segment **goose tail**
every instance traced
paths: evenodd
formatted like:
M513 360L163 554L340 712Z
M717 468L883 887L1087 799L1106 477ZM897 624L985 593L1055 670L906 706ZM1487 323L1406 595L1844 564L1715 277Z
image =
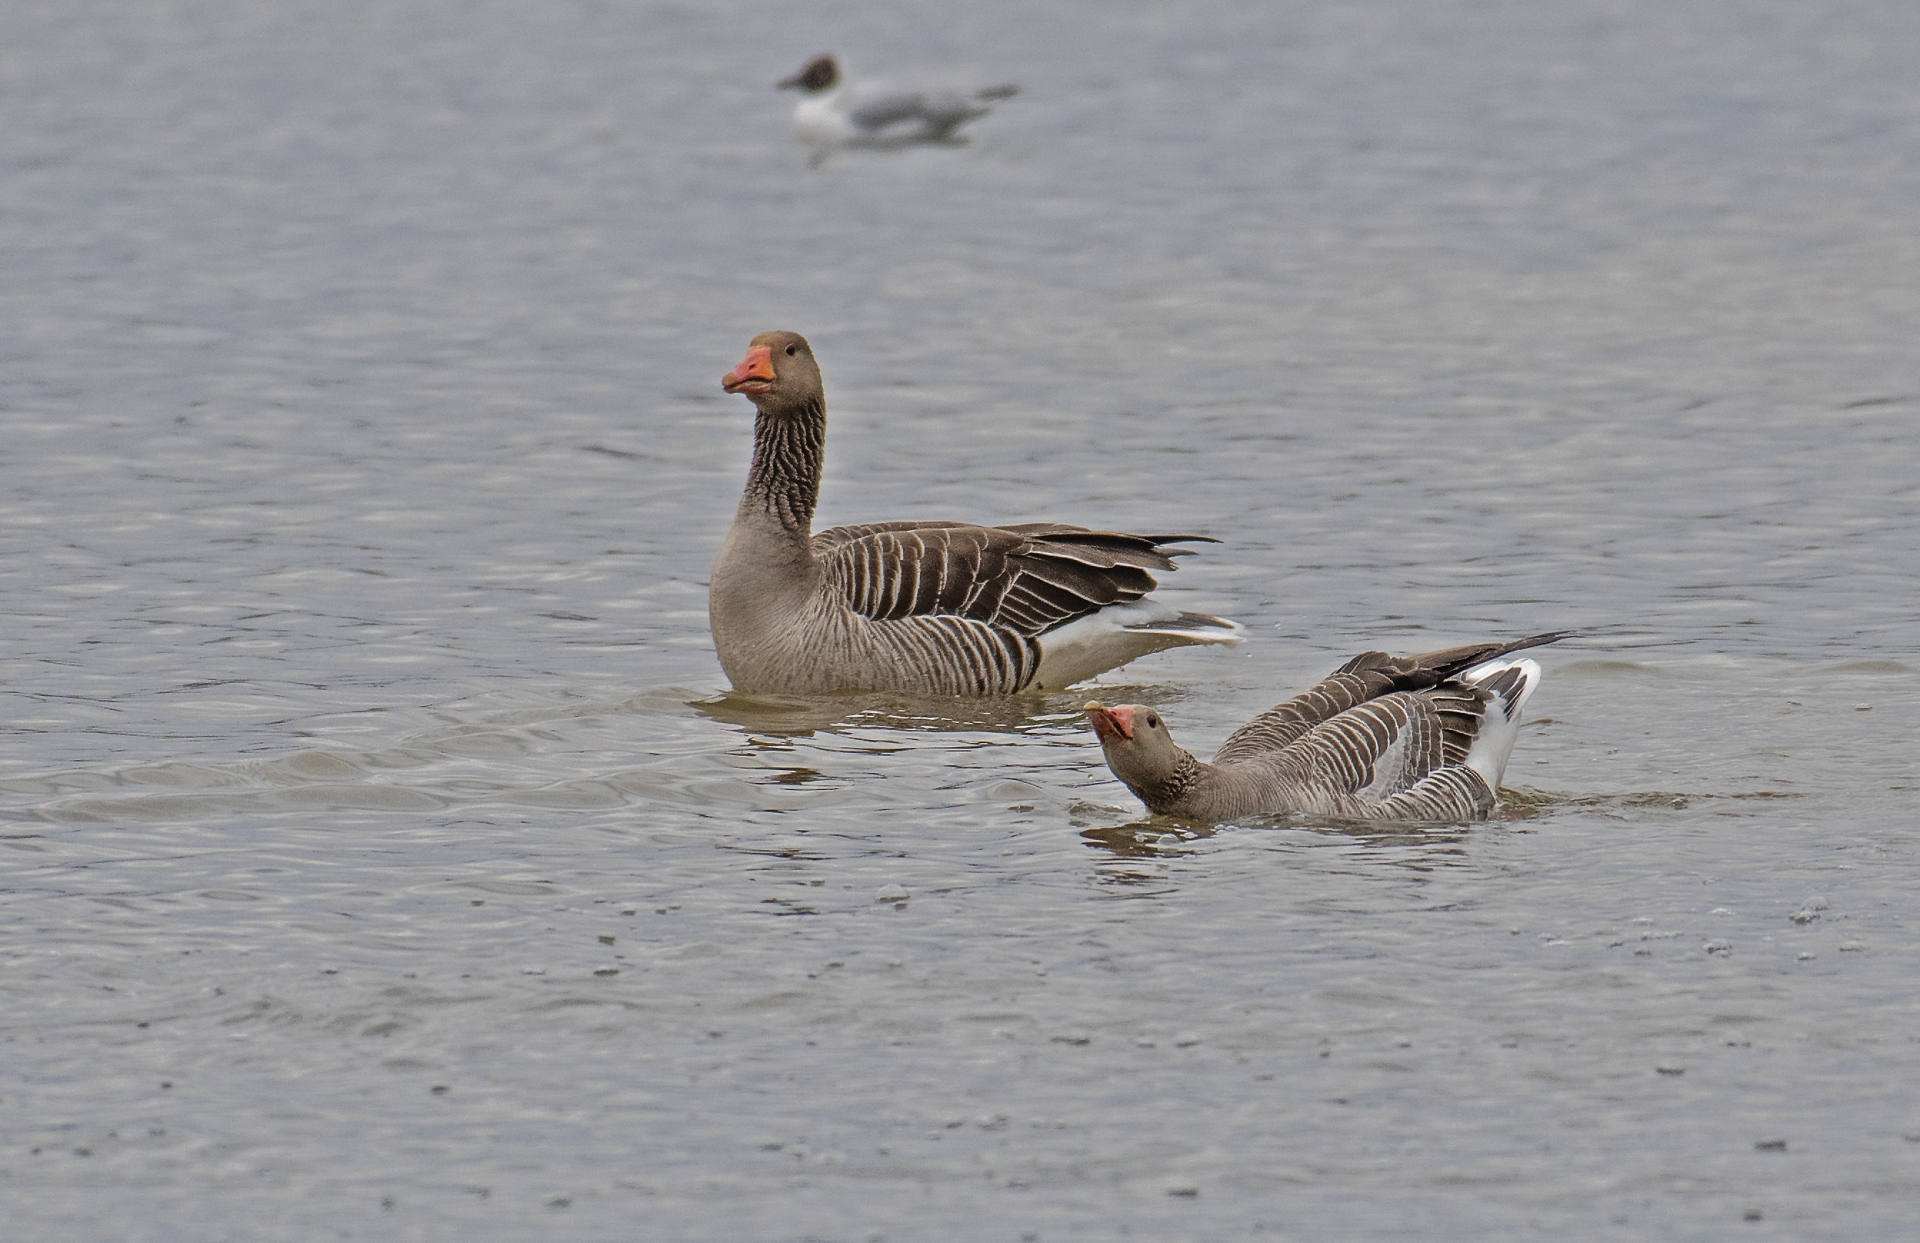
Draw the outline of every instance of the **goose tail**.
M1034 689L1059 690L1148 654L1176 646L1210 644L1233 646L1245 635L1245 627L1233 621L1208 614L1179 610L1149 599L1107 607L1044 634L1040 639L1042 657L1033 685Z
M1513 660L1492 660L1473 667L1461 674L1461 680L1486 692L1489 696L1478 735L1468 752L1464 762L1487 782L1488 788L1497 793L1507 763L1517 740L1522 711L1541 680L1541 669L1535 660L1522 658Z

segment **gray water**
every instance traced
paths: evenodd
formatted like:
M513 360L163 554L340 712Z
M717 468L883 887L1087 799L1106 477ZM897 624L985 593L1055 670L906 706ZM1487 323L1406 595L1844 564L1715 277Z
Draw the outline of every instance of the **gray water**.
M0 19L0 601L8 746L0 754L0 1210L18 1240L1909 1239L1920 1216L1920 653L1920 9L1878 2L816 5L182 3L12 5ZM1055 520L1216 535L1162 594L1247 623L1238 651L1163 653L1078 692L1006 702L752 701L729 695L706 632L704 580L745 476L751 409L717 385L756 331L803 330L824 362L833 420L821 519ZM1404 651L1559 627L1582 635L1552 649L1494 822L1432 833L1154 823L1104 768L1076 707L1090 693L1155 703L1194 750L1368 646ZM771 83L828 48L860 68L1024 85L960 146L806 160Z

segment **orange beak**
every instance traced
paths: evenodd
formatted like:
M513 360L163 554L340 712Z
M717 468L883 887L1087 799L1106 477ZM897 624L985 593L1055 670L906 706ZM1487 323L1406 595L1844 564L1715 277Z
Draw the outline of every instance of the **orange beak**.
M770 346L754 346L749 348L744 361L723 376L723 389L729 393L745 393L751 396L766 392L771 388L776 378L773 366Z
M1092 727L1103 744L1116 740L1129 741L1133 740L1133 710L1127 707L1108 709L1096 701L1090 701L1084 707Z

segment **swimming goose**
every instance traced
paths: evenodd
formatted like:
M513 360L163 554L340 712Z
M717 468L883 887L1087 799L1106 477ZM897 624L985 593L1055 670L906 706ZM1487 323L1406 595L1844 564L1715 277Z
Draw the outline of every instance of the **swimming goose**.
M882 83L842 84L838 64L830 54L815 57L798 73L776 84L779 89L798 89L804 93L792 116L796 134L804 141L822 148L840 145L889 146L952 141L957 127L990 111L983 103L1012 96L1019 89L1011 84L970 92L941 89L922 91L893 88Z
M1496 806L1498 786L1517 736L1520 712L1541 679L1539 666L1531 659L1503 660L1510 653L1554 642L1566 632L1554 632L1508 642L1475 644L1396 659L1382 652L1361 653L1310 690L1270 709L1231 734L1208 765L1174 744L1160 714L1142 705L1084 706L1111 769L1154 813L1214 823L1248 816L1299 814L1361 820L1453 822L1482 820Z
M821 374L807 341L795 332L767 332L753 338L744 361L722 378L724 391L747 395L758 409L748 482L710 578L710 619L718 659L737 690L802 694L860 690L940 695L991 695L1064 687L1149 653L1177 645L1237 642L1244 628L1222 618L1165 607L1144 598L1157 585L1152 572L1175 569L1169 544L1208 540L1202 536L1125 534L1052 523L992 527L945 521L901 521L810 531L823 467L826 412Z

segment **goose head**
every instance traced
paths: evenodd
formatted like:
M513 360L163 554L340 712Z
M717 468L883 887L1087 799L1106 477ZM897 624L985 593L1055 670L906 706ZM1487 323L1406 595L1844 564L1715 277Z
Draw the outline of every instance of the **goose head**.
M823 401L823 385L819 369L806 339L796 332L775 331L760 334L752 339L744 360L723 377L722 386L726 392L747 395L762 411L782 411L816 405Z
M1083 708L1100 742L1110 769L1124 782L1135 789L1156 787L1166 782L1179 768L1185 752L1175 744L1164 721L1156 710L1142 705L1120 705L1110 708L1091 700Z
M809 94L816 94L831 90L839 82L839 71L834 57L824 54L811 58L800 72L777 83L777 89L799 89Z

